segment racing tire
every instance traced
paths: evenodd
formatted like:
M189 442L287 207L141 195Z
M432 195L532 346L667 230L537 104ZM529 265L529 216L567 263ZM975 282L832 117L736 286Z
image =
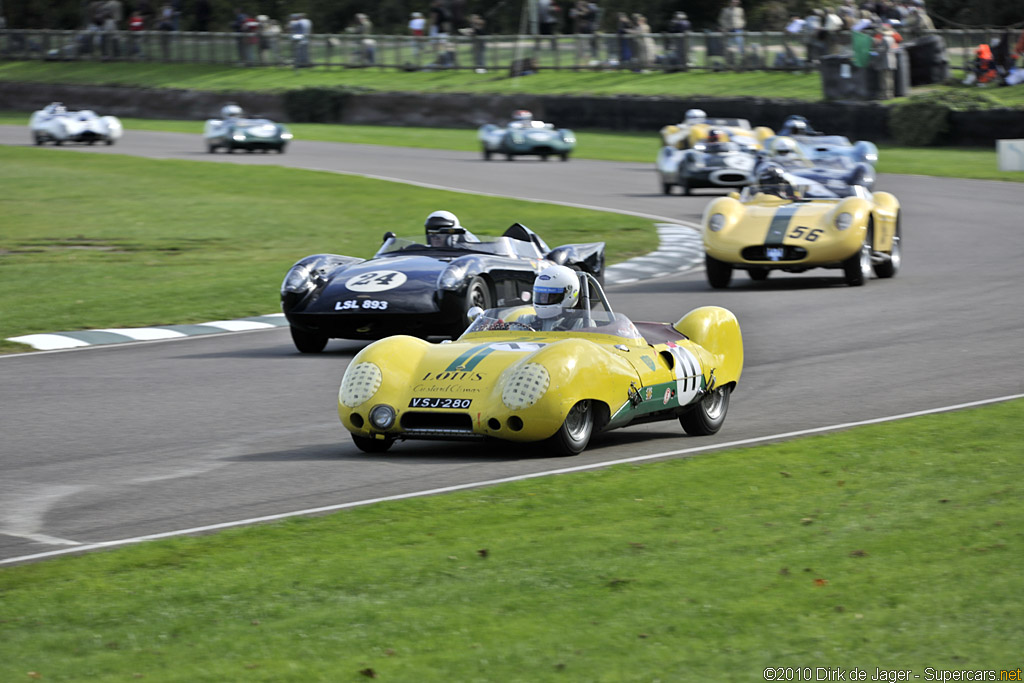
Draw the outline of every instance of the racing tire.
M896 226L893 238L891 251L887 258L874 266L874 271L876 276L881 279L891 278L899 271L902 261L901 243L902 239L901 230L901 216L898 211L896 219Z
M114 145L115 141L114 139L107 139L105 142L107 146L111 146Z
M54 139L54 145L57 146L62 146L63 144L63 140L58 139Z
M691 196L691 188L687 178L683 175L679 175L680 180L679 185L684 196Z
M767 280L770 273L770 269L766 268L749 268L748 273L751 279L759 282Z
M719 387L708 393L691 409L678 417L681 426L689 436L705 436L712 435L718 432L724 422L727 413L731 391L730 387Z
M561 152L559 156L560 156L561 161L566 162L569 160L569 152Z
M452 339L457 339L464 332L471 322L468 316L469 310L475 306L477 306L485 310L493 307L493 299L490 288L486 280L479 276L475 276L470 281L467 287L465 299L463 307L463 316L458 327L453 329L451 335Z
M366 453L383 453L389 450L394 443L394 439L376 439L352 434L352 439L357 448Z
M661 184L661 190L664 195L671 195L673 186L671 183L665 182L663 179L660 184Z
M87 145L89 146L93 146L95 144L96 140L95 139L91 139L87 141Z
M283 144L276 148L277 153L280 154L284 154L286 150L287 145Z
M43 143L43 139L39 134L33 134L34 144L40 147Z
M299 352L307 354L321 353L326 346L328 339L327 335L306 331L290 325L290 330L294 345Z
M539 155L541 161L547 162L548 160L548 154L543 154Z
M512 154L506 154L506 160L509 161L513 161L514 159L514 155Z
M592 435L594 428L594 412L591 401L585 399L575 404L569 411L565 420L558 430L548 441L551 450L558 455L577 455L585 449Z
M485 161L490 161L492 157L492 152L484 146L482 149L482 156Z
M218 148L218 146L213 144L208 144L207 147L207 151L209 154L213 154L217 152Z
M723 289L728 287L732 277L733 268L732 265L716 259L708 255L705 255L705 266L707 279L712 288L719 289Z
M873 226L869 223L867 233L860 249L842 264L846 284L850 286L863 286L870 277L872 270L871 255L873 240Z

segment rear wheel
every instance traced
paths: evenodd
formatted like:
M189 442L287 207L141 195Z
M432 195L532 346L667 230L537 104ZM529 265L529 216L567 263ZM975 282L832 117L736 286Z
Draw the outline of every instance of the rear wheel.
M594 412L590 400L584 400L577 403L571 408L559 430L548 440L553 451L560 455L576 455L585 449L593 432L594 424Z
M713 288L720 289L727 288L731 280L733 268L730 264L718 260L706 254L705 259L706 274L708 282Z
M873 229L870 223L860 250L842 263L846 283L850 286L863 286L870 277L872 271L871 256L873 237Z
M394 442L394 439L376 439L352 434L353 443L362 451L366 453L383 453L390 449Z
M483 160L487 161L491 160L492 154L491 150L489 150L486 146L483 146L482 149Z
M218 146L211 143L207 145L207 149L208 153L212 154L216 152L218 148Z
M705 436L717 433L724 422L728 409L731 389L724 387L719 387L707 394L690 410L679 417L679 422L686 433L692 436Z
M673 186L672 184L662 180L660 184L661 184L662 193L665 195L671 195Z
M882 278L892 278L899 270L902 262L901 245L901 218L899 213L897 213L895 230L892 243L891 251L886 260L874 266L874 271L877 277Z
M687 177L683 174L679 174L679 185L684 196L691 196L691 188Z
M293 342L298 351L302 353L318 353L322 352L326 345L328 340L327 336L319 333L311 332L291 326L290 329Z
M486 310L493 307L493 300L490 289L486 280L479 276L476 276L471 279L466 291L466 295L463 307L463 318L457 329L453 329L451 335L453 339L459 337L471 323L467 314L471 308L476 307Z

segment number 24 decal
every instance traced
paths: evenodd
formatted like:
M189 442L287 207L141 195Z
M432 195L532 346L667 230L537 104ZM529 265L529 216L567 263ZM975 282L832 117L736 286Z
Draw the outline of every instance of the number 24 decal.
M802 238L810 242L816 241L824 231L822 228L816 228L812 229L807 227L797 226L786 236L792 239L798 239Z

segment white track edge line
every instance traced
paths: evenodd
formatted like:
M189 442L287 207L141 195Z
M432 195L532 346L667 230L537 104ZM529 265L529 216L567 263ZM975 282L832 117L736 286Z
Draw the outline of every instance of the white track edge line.
M75 547L0 560L1 565L132 544L148 541L251 525L290 518L332 512L379 503L415 498L563 474L580 472L674 456L726 449L829 432L982 406L1024 398L1022 393L871 419L750 438L717 444L663 452L515 476L456 485L339 504L196 527L111 541L80 545Z

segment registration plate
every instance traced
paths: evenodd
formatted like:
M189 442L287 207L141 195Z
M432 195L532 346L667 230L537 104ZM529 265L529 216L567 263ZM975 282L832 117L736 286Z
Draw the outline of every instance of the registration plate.
M415 397L410 400L409 407L416 408L464 409L469 408L471 404L472 399L453 398L445 397Z
M784 252L783 248L779 247L770 247L766 249L766 255L768 260L774 261L778 261L782 259Z

